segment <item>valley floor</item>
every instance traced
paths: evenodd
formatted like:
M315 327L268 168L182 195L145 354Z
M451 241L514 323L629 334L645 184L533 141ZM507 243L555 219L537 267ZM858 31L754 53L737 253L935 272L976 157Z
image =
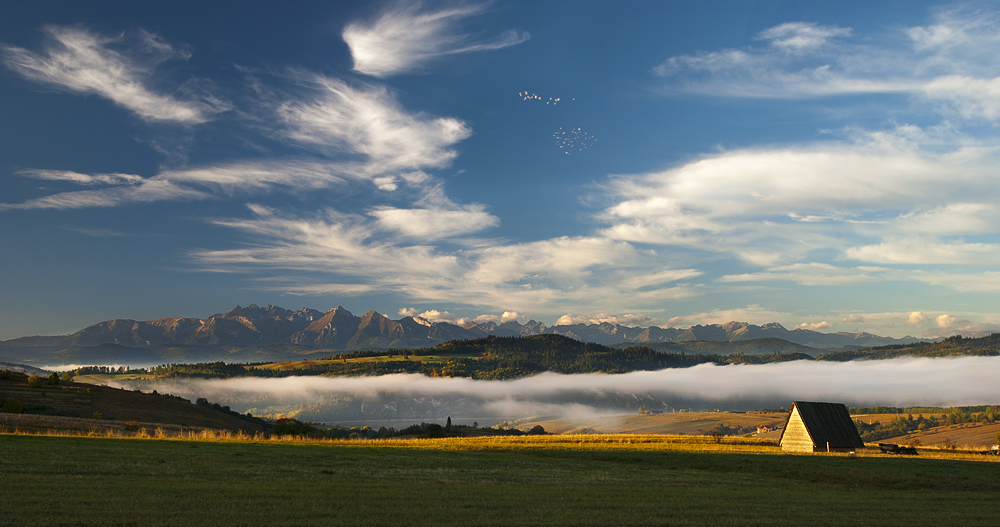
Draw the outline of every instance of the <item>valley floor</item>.
M1000 518L994 499L1000 489L1000 474L995 463L942 459L888 457L866 452L855 458L838 455L782 455L775 447L729 442L715 444L706 438L649 436L553 436L526 438L313 443L204 441L0 435L0 518L22 525L733 525L996 525Z

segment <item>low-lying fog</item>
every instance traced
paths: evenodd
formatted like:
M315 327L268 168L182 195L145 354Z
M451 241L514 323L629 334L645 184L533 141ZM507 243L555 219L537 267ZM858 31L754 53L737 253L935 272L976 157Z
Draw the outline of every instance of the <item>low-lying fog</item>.
M479 419L482 423L537 415L575 417L635 412L639 406L653 411L696 410L736 410L787 407L792 400L844 402L852 406L946 406L1000 404L1000 357L961 357L953 358L916 358L845 362L798 361L763 365L701 365L689 368L619 374L587 374L569 375L546 373L511 381L488 381L459 378L432 378L411 373L374 377L315 377L161 380L141 387L193 399L200 397L258 415L287 415L300 419L333 423L353 421L381 422L442 420L447 416L463 420Z

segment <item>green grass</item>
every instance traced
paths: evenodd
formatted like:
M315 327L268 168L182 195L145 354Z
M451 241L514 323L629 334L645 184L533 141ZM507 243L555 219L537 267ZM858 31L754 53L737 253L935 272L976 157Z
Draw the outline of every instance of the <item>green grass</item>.
M702 452L697 445L629 441L549 439L307 444L113 439L0 435L0 517L3 523L31 525L725 525L995 525L1000 523L1000 509L994 505L1000 482L997 464L908 458L770 455L752 453L754 446L732 445L732 451Z

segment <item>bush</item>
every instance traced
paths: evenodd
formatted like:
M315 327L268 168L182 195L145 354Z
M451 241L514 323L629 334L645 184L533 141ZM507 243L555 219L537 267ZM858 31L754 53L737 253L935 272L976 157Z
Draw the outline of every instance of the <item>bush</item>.
M95 419L99 420L103 418L102 414L99 412L93 412L92 417L94 419Z
M547 433L541 425L536 425L526 432L527 435L546 435Z
M7 398L4 403L3 408L3 412L8 413L14 413L19 414L23 412L23 408L21 403L18 399L14 398Z
M291 418L282 417L278 419L272 431L275 435L282 436L288 435L295 436L309 436L318 435L320 431L307 424Z
M48 377L47 384L53 386L54 386L58 385L60 381L59 376L57 373L53 372Z
M72 372L66 372L61 376L61 380L64 382L71 382L74 376Z
M35 374L28 377L27 382L30 387L36 387L41 386L44 382L42 378Z
M443 428L440 424L432 423L427 426L428 437L432 438L436 438L443 437L444 433L443 432Z

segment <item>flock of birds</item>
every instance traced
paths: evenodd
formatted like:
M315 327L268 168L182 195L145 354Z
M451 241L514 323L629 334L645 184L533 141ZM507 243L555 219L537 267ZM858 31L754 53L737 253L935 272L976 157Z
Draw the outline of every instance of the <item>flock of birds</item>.
M595 137L579 128L573 128L565 131L561 126L558 131L554 132L553 136L556 140L555 145L561 149L566 155L570 155L574 150L578 152L588 148L590 144L597 141Z
M561 126L559 130L553 133L553 137L556 139L555 144L564 154L571 155L573 151L580 152L589 147L592 143L598 141L595 137L579 128L572 128L565 131ZM547 100L536 94L524 91L517 94L525 101L545 101L546 105L557 105L562 99L558 97L549 97ZM570 99L575 101L575 98Z
M523 100L536 100L540 101L545 100L545 105L557 105L561 100L561 98L556 98L550 97L546 100L536 94L525 91L523 92L519 92L519 96L521 96ZM575 98L570 99L575 101Z

